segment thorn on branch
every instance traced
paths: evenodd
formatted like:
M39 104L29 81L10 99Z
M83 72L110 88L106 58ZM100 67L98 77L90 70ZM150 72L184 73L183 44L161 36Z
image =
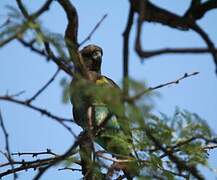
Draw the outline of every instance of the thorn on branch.
M24 152L20 153L22 152L14 153L10 154L14 156L18 155L19 157L25 155L31 155L33 158L38 156L41 155L48 155L59 156L57 154L51 151L51 149L47 149L46 151L38 152Z

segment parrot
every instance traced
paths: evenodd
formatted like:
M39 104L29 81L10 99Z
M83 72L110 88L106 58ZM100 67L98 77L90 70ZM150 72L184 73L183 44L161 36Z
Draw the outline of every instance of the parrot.
M73 78L70 85L70 99L73 106L73 115L75 122L85 130L89 130L90 126L95 127L99 127L102 123L103 126L99 133L95 138L94 136L94 141L107 151L110 152L120 159L118 155L127 157L131 157L132 149L132 140L129 125L126 120L124 116L124 110L120 95L121 91L118 85L111 79L101 74L101 68L103 52L102 48L96 45L88 45L83 48L80 52L89 74L90 74L90 80L86 80L86 79L79 76ZM83 173L84 174L88 173L88 169L91 165L91 153L90 149L93 148L93 144L88 140L80 144L80 154ZM117 165L124 173L127 179L132 179L138 172L138 167L137 163L123 163ZM88 120L88 107L93 107L92 111L93 123ZM107 96L105 93L112 94Z

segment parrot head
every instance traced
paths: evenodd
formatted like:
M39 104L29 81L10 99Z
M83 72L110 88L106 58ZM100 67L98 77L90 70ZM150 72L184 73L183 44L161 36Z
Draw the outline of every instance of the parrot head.
M83 58L85 64L88 70L98 72L96 73L101 73L101 67L103 51L101 47L94 45L87 45L89 46L85 46L80 52Z

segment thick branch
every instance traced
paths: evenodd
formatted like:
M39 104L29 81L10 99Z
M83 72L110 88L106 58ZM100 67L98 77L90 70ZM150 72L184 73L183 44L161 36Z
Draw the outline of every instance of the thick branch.
M87 69L80 54L78 50L78 43L77 39L78 29L78 17L76 8L73 5L69 0L58 0L59 3L65 11L65 12L67 16L68 24L65 33L65 39L68 49L71 59L75 66L75 69L79 71L79 73L88 79L89 79L89 75L87 71Z
M186 19L184 19L180 16L178 15L161 8L153 4L149 1L134 0L130 0L132 6L134 11L138 13L140 16L141 10L141 6L140 2L145 3L146 3L145 8L146 8L145 17L144 15L142 21L152 22L156 22L161 24L166 25L172 28L176 28L182 30L188 30L189 28L186 23Z
M217 8L217 0L214 0L208 1L202 4L197 5L196 8L191 8L186 12L184 16L180 16L169 11L159 7L147 0L146 2L144 1L141 2L146 3L146 10L145 14L147 14L143 17L143 21L152 22L156 22L161 24L166 25L172 28L175 28L181 30L189 30L189 24L193 24L191 23L202 18L205 13L215 8ZM140 7L140 0L130 0L131 5L133 8L133 10L139 14L141 13ZM190 14L195 17L193 18L195 19L189 18L188 14Z
M210 39L206 33L197 25L196 21L204 16L205 13L217 7L217 0L208 1L203 3L194 1L192 1L191 5L184 15L180 16L168 11L158 7L147 0L148 1L136 0L130 0L133 10L139 14L137 26L137 32L135 44L135 49L138 55L142 58L147 58L152 56L157 55L168 53L183 53L182 49L165 50L151 51L144 51L142 47L141 42L142 25L144 21L151 22L157 22L167 26L181 30L192 30L199 34L208 46L208 50L212 55L216 68L216 74L217 72L217 57L216 50L214 44ZM197 49L192 51L192 49L184 49L185 53L189 52L198 53L202 51ZM145 8L141 7L146 3ZM204 53L204 49L202 52ZM145 11L145 16L144 14Z
M203 3L202 3L198 1L192 0L191 6L189 8L185 14L185 16L190 17L188 18L193 18L195 20L200 19L209 11L213 9L217 8L217 0L210 0Z
M77 48L78 44L77 38L78 30L78 17L76 8L75 8L69 0L58 0L58 1L63 8L67 16L68 22L68 23L65 33L65 37L67 41L69 41L75 45L75 48Z
M127 80L128 82L129 70L129 41L130 33L132 28L134 16L134 13L132 8L131 6L129 12L128 17L127 24L124 31L123 36L123 71L124 87L124 95L127 96L128 94L128 84Z

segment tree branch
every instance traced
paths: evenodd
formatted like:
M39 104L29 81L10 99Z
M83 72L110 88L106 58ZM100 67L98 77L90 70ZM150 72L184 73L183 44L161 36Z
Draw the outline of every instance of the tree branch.
M11 156L9 141L9 135L4 124L4 123L3 119L2 114L0 109L0 125L4 135L5 139L5 147L6 153L5 155L8 160L12 170L14 170L14 166L12 162L13 162L13 160ZM16 180L17 178L17 174L15 173L13 173L13 179Z
M79 47L86 43L87 41L91 39L91 38L95 32L99 27L105 19L107 16L107 15L106 13L94 27L90 33L88 35L79 45Z
M31 169L35 169L34 170L38 168L42 167L54 161L57 157L53 157L55 158L49 158L41 160L32 161L28 162L23 161L19 162L11 162L14 164L20 164L20 166L13 169L9 169L1 173L0 174L0 178L4 177L4 176L16 173L20 171Z
M27 47L34 52L46 58L47 59L52 59L52 60L56 65L70 76L73 76L74 74L74 72L72 70L72 66L69 61L63 59L59 57L55 57L52 53L46 53L44 52L46 51L35 48L31 42L28 42L22 39L19 39L19 41L23 46Z
M189 74L187 73L186 73L181 77L175 80L162 84L152 87L150 87L146 89L140 93L139 93L134 96L127 98L125 99L130 102L131 102L136 100L140 98L145 94L151 91L162 88L169 85L174 84L179 84L179 82L185 79L196 75L200 73L198 72L194 72Z
M199 25L196 24L195 23L192 27L193 30L198 33L207 45L213 58L214 63L216 68L216 76L217 74L217 55L214 43L211 41L209 37L206 33Z
M19 37L28 29L28 25L29 21L28 23L29 20L33 21L37 18L47 10L48 10L50 5L53 0L50 0L46 1L44 5L37 11L31 15L28 14L27 10L26 10L24 5L23 5L21 0L16 0L19 8L24 16L25 17L28 19L26 23L25 21L17 30L16 28L16 32L12 35L7 38L7 39L0 41L0 47L2 47L13 40Z
M171 54L198 54L211 53L211 50L206 48L163 48L163 49L148 51L145 50L141 51L137 51L138 55L143 58L149 58L160 55ZM217 53L217 49L214 49L215 53Z
M167 155L170 160L176 164L177 170L178 168L179 172L182 172L184 170L189 172L196 178L200 180L203 180L204 179L199 173L195 166L192 166L188 165L182 160L178 157L173 154L173 152L169 151L165 148L163 146L159 141L159 140L152 135L151 130L147 127L144 128L144 129L146 133L146 134L155 145L155 146L161 150L166 154L167 154Z
M191 4L189 8L186 12L184 16L190 18L194 19L195 20L200 19L209 11L213 9L216 9L217 7L217 0L213 0L207 1L203 3L202 3L198 1L192 0Z
M124 82L123 86L124 92L124 96L128 96L128 88L129 90L128 83L129 69L129 41L130 33L132 28L134 16L134 12L131 6L130 5L130 9L129 11L127 23L125 29L123 33L123 76Z
M68 0L58 0L59 3L65 11L65 12L67 16L68 24L65 33L65 39L70 56L71 60L74 64L76 70L78 70L81 75L88 79L90 79L86 66L83 61L83 59L78 50L78 43L77 39L78 29L78 18L77 11L73 4Z
M32 152L34 153L30 152L22 152L14 153L10 154L14 156L16 155L20 156L18 157L25 155L31 155L33 157L37 157L39 155L48 155L59 156L57 154L51 151L51 149L47 149L46 151L40 152Z
M0 96L0 100L8 101L11 102L22 105L29 108L34 110L42 114L42 115L46 115L47 117L51 118L60 124L64 127L74 136L75 136L71 129L68 125L65 124L65 122L73 122L73 120L72 119L68 119L60 117L57 116L52 114L48 111L46 110L33 105L30 103L27 102L29 101L24 101L16 99L8 95L4 95L6 96Z
M28 105L29 104L37 98L49 85L53 82L60 71L59 67L57 70L48 82L40 89L30 98L27 100Z
M135 49L138 55L142 58L147 58L152 56L157 55L168 53L198 53L202 52L203 54L207 50L195 49L183 49L172 49L168 49L153 51L144 51L141 44L142 23L145 21L150 22L157 22L170 27L185 31L192 30L199 34L208 46L208 50L212 55L216 68L216 75L217 73L217 56L216 49L213 43L205 32L197 25L196 21L203 17L205 13L212 9L217 8L217 0L209 1L203 3L197 2L198 3L192 1L191 5L184 15L180 16L156 6L147 0L147 2L138 0L130 0L131 5L133 8L133 10L139 14L137 26L137 32L135 44ZM146 3L145 8L140 8ZM143 14L145 11L145 15Z
M40 7L42 8L39 8L36 12L31 15L32 17L36 19L37 18L46 11L48 11L52 2L54 1L52 0L48 0L44 3L45 4Z

